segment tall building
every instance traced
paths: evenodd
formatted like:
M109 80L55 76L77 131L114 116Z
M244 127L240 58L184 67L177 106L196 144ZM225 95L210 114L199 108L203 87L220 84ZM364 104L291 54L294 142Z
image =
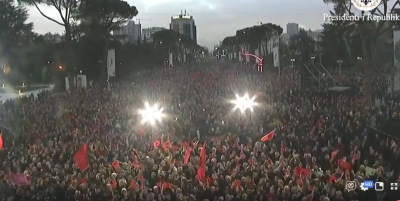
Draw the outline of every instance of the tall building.
M129 21L126 25L120 26L122 27L118 30L113 31L113 35L119 36L123 36L122 37L120 40L120 42L124 44L127 43L136 43L141 40L141 24L135 24L135 22L133 21Z
M142 36L142 41L147 40L144 42L152 42L153 40L153 34L159 31L166 30L165 28L161 27L148 27L150 28L146 28L142 29L142 33L141 38Z
M197 43L197 32L194 19L193 20L193 16L187 15L185 10L185 13L181 13L180 15L174 16L171 17L170 29L180 33L189 37Z
M298 34L299 30L299 24L295 23L289 23L287 25L286 24L287 34L291 35L295 35Z

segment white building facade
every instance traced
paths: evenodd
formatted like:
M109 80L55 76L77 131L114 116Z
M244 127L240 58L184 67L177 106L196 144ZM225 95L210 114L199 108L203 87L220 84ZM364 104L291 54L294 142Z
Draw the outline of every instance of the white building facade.
M153 41L153 37L154 33L158 32L159 31L166 30L166 28L160 27L148 27L150 28L146 28L142 29L142 33L141 36L142 41L147 40L144 42L151 42Z
M113 35L117 36L121 36L120 42L124 44L129 43L136 43L140 41L141 41L142 37L141 36L141 23L137 24L133 21L129 21L126 25L120 26L122 27L118 30L113 31Z
M290 40L291 35L287 33L283 33L279 38L277 36L273 36L267 43L267 52L270 53L272 52L273 47L275 47L277 46L279 42L283 43L288 45ZM306 31L306 32L310 38L311 37L314 41L320 41L321 39L322 32L319 30L315 31ZM280 41L279 40L280 37Z

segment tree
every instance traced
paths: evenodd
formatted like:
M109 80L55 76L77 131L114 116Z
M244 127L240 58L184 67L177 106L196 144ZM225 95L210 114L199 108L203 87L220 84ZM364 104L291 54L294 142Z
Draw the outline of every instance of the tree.
M310 60L311 56L315 55L316 51L316 41L312 38L310 36L308 32L301 28L297 34L290 37L289 45L289 49L293 55L299 55L301 60L304 62L308 62Z
M249 27L239 30L236 33L237 42L240 44L245 44L249 45L253 48L260 48L261 43L262 44L266 45L267 42L275 35L281 35L283 31L283 29L278 25L268 23L266 24L262 24L257 26Z
M231 36L224 38L221 45L222 47L223 48L228 50L228 53L238 53L239 50L237 41L237 37L235 36Z
M93 36L98 40L103 41L103 57L102 66L100 71L102 80L106 81L107 77L107 56L110 43L113 39L113 34L112 36L111 31L119 29L121 25L122 25L134 17L138 14L138 9L134 6L130 6L126 1L118 0L86 0L81 3L79 8L77 18L81 20L81 25L88 35Z
M344 21L331 21L333 22L323 24L323 29L320 42L318 44L321 48L322 62L326 65L330 66L337 65L337 60L343 60L344 64L351 66L357 61L357 57L362 56L361 49L361 43L360 36L354 31L354 27L352 22L343 20ZM334 7L334 10L329 12L331 16L341 16L345 15L345 9L338 7Z
M73 69L73 60L72 37L71 26L73 23L73 14L76 10L80 3L79 0L57 0L59 1L51 0L19 0L19 2L27 4L35 7L43 17L59 25L64 27L65 51L64 53L66 58L64 62L64 67L68 76L71 91L73 91L75 88L74 76L72 71ZM60 14L61 21L55 19L50 17L39 8L39 4L43 4L47 6L53 7ZM59 88L61 82L56 82L56 88Z
M14 1L9 0L0 1L0 51L0 65L7 65L10 70L7 72L11 73L8 77L12 74L15 78L20 79L20 77L26 76L25 66L24 66L26 59L24 56L26 50L26 46L31 45L34 39L35 39L35 35L32 31L33 27L33 23L27 23L26 21L28 18L28 12L24 7L15 5ZM21 83L21 80L17 81Z
M352 7L352 0L322 0L328 4L334 4L334 7L340 8L344 10L347 16L361 16L359 20L355 21L350 25L354 27L354 31L359 34L361 40L362 52L363 61L364 65L363 69L365 73L364 88L364 94L366 101L367 106L372 106L372 82L374 70L377 66L377 48L380 44L379 43L379 38L383 37L387 33L392 30L393 26L398 25L399 22L395 21L390 21L382 20L378 21L374 20L370 20L366 17L364 18L363 16L369 15L377 17L385 17L393 11L394 9L400 2L399 0L395 1L392 6L388 5L389 0L385 0L381 1L381 5L374 9L370 11L362 11L357 13Z

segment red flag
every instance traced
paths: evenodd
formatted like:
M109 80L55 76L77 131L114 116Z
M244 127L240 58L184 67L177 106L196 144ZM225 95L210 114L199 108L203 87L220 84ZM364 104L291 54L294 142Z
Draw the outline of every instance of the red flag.
M154 142L153 143L154 148L158 148L160 145L160 141L158 140Z
M119 171L119 166L120 168L119 163L118 161L113 161L112 163L112 167L113 167L115 171Z
M300 176L303 170L304 169L300 166L297 166L294 170L293 174L295 175L293 176Z
M165 151L165 149L173 147L172 146L172 145L170 141L167 141L162 144L162 147Z
M338 166L343 169L346 170L351 170L351 165L346 161L342 159L339 159L338 162Z
M0 134L0 151L3 147L3 139L1 133Z
M335 176L331 175L329 178L329 182L331 183L336 182L337 178Z
M206 158L205 160L206 152L206 144L204 143L202 147L202 149L200 155L200 159L199 159L197 175L199 181L202 182L205 178L205 168Z
M307 178L310 174L311 173L310 169L304 168L302 168L300 174L303 178Z
M334 159L335 159L339 150L335 150L331 152L331 158Z
M189 147L187 147L185 152L184 161L185 166L189 161L191 152L191 148Z
M89 166L88 161L88 148L87 144L85 144L75 153L74 158L74 162L75 164L82 172L86 170Z
M261 140L263 142L272 140L274 136L276 129L273 130L269 133L262 137Z

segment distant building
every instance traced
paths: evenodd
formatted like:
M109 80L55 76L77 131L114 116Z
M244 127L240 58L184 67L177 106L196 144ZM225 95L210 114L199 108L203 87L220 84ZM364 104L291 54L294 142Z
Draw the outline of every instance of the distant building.
M185 10L185 14L181 13L180 15L174 16L171 17L170 29L180 33L189 37L197 43L197 32L194 19L193 20L193 16L187 15Z
M120 29L118 30L113 31L113 35L117 36L121 36L120 42L124 44L129 43L136 43L141 40L141 24L135 24L135 22L133 21L129 21L126 25L122 25Z
M60 43L62 40L62 36L58 34L53 34L49 32L45 34L44 33L43 37L46 42L55 43Z
M267 46L267 52L270 53L272 52L273 47L275 47L277 46L279 42L286 44L289 44L290 38L292 35L288 33L283 33L285 34L280 35L280 41L279 41L277 36L274 36L268 41ZM321 30L317 30L315 31L306 31L307 35L317 42L321 40L322 31Z
M309 30L311 31L306 31L309 36L310 37L314 40L318 42L321 40L322 32L321 30L317 30L313 31Z
M295 35L298 34L299 30L299 24L295 23L289 23L287 25L286 24L287 34L291 35Z
M160 27L148 27L150 28L146 28L142 29L142 41L147 40L144 42L152 42L153 40L153 34L159 31L166 30L166 28Z

